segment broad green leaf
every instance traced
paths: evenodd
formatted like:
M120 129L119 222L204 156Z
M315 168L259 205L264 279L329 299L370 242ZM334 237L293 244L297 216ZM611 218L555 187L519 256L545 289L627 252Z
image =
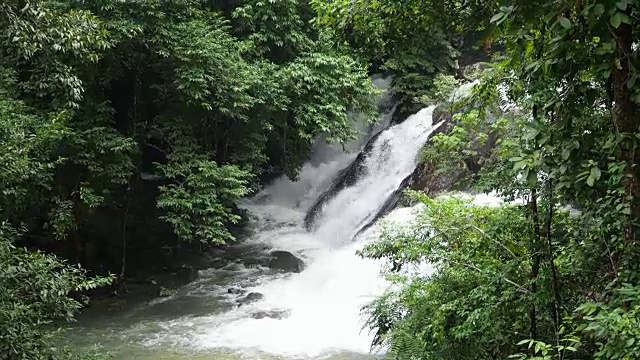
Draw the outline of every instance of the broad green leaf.
M609 20L611 25L615 28L617 28L621 25L622 21L622 17L620 13L618 12L615 13L615 14L611 16L610 20Z
M527 141L532 140L540 133L539 130L538 130L534 128L528 128L522 138Z
M627 88L629 89L633 88L636 82L638 77L637 75L633 75L627 82Z
M559 21L560 25L564 28L566 29L570 29L571 27L571 23L569 19L565 17L561 17Z
M629 0L619 0L616 5L620 10L625 11L626 11L629 4Z
M631 20L629 16L627 14L623 13L618 13L620 17L622 23L627 24L631 24Z
M526 168L526 167L528 163L526 160L522 160L524 161L521 161L514 163L513 169L517 171Z
M505 14L500 12L500 13L495 14L490 20L491 23L496 23L502 19L504 16L505 18Z
M597 167L592 167L591 170L586 182L591 187L593 187L595 183L595 181L599 180L601 176L601 172L599 168Z

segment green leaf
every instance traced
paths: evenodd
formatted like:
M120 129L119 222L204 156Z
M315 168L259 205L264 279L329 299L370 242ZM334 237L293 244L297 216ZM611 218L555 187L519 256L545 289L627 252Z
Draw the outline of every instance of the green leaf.
M571 23L569 19L565 17L561 17L559 21L560 25L564 28L566 29L570 29L571 27Z
M617 13L620 14L621 22L627 24L631 24L631 20L629 16L627 14L623 13Z
M625 11L626 11L629 3L629 0L620 0L616 5L620 10Z
M523 169L527 166L527 161L525 160L517 162L516 162L513 167L514 170L517 171Z
M600 16L601 15L605 12L605 8L604 5L600 4L596 4L594 8L594 13L596 16Z
M505 15L505 14L501 12L496 14L490 19L491 24L492 23L496 23L500 21Z
M526 141L532 140L539 134L539 130L538 130L534 128L528 128L522 138Z
M588 178L587 179L587 184L591 187L593 187L595 183L595 181L599 180L601 176L601 170L597 167L593 167L590 172L590 174Z
M537 183L538 179L537 174L535 171L532 171L527 174L527 182L529 186L533 186Z
M617 29L621 24L622 22L622 18L619 12L616 12L610 19L610 23L613 27Z
M628 80L626 85L628 89L629 89L633 88L636 82L638 77L637 75L634 75Z

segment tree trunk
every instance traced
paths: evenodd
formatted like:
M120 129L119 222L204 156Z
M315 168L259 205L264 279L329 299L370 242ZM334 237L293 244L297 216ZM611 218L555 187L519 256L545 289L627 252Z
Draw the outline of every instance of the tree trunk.
M552 317L554 324L556 336L556 339L559 343L559 331L561 323L560 309L561 305L561 297L559 283L558 273L555 262L555 257L552 236L552 224L554 213L554 205L552 201L551 190L553 189L551 180L548 185L550 191L547 217L546 222L546 237L549 256L549 265L551 270L552 280L552 290L554 297L552 311Z
M532 265L530 274L531 294L532 298L531 307L529 312L530 322L530 339L537 339L537 311L536 307L537 285L537 281L540 269L541 259L540 248L541 232L541 228L539 220L537 197L537 193L536 189L532 189L530 206L531 206L532 219L534 228L534 235L531 248Z
M121 266L120 270L119 279L118 278L120 289L121 291L125 290L125 280L127 264L127 229L128 221L130 206L130 199L127 199L127 203L123 217L122 224L122 230L121 259Z
M631 57L632 53L632 29L631 25L622 23L618 28L613 30L617 45L616 60L617 65L613 75L613 87L615 107L615 120L619 133L625 138L620 153L620 159L626 163L626 167L625 171L628 177L623 180L625 192L631 203L631 217L635 219L638 215L638 208L637 203L639 194L638 189L638 178L637 169L634 169L634 164L638 163L638 157L635 153L634 145L635 141L634 136L638 130L638 126L635 116L636 107L631 98L631 92L627 84L632 75ZM624 235L625 245L627 249L634 241L634 233L631 221L625 229ZM631 12L629 7L626 12L629 16Z

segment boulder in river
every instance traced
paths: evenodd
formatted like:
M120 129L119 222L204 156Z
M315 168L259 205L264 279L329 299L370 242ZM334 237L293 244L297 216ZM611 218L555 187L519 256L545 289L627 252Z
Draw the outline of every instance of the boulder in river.
M237 302L238 306L246 305L252 303L262 300L264 297L264 295L260 293L255 292L251 292L241 299L240 298Z
M176 278L178 282L183 283L188 283L193 281L197 279L198 277L198 270L196 269L192 266L186 265L181 265L176 271Z
M259 311L255 312L252 314L252 318L257 319L262 319L269 318L279 320L285 319L291 315L291 311L289 310L267 310L265 311Z
M240 295L244 295L247 291L244 289L236 287L232 287L228 289L228 293L231 294Z
M304 264L303 260L302 260L291 253L286 251L274 251L270 253L271 259L269 262L269 266L271 269L284 271L287 272L291 272L300 273L304 268Z

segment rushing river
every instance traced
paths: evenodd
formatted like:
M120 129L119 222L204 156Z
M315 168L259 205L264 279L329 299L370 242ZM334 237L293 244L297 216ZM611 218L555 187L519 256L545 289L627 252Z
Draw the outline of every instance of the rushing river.
M372 334L364 328L361 307L383 292L388 285L380 276L380 263L358 257L355 252L378 236L381 221L362 232L414 168L418 151L438 125L432 124L432 107L419 112L400 124L388 127L373 139L374 128L368 136L353 144L350 151L338 151L326 145L319 145L313 159L303 168L299 181L277 180L243 205L255 216L252 227L253 235L236 247L247 256L272 250L286 250L303 259L306 266L302 273L282 274L263 267L248 266L240 262L230 264L224 268L201 271L198 280L183 287L173 296L136 304L122 304L111 311L98 308L88 310L68 335L74 346L81 347L99 343L117 359L225 359L248 358L271 359L312 359L317 358L350 359L371 358L370 349ZM313 231L307 230L303 219L316 202L339 179L372 137L366 152L360 158L361 170L351 185L325 197L326 201L316 209ZM232 287L263 294L264 298L257 302L238 307L236 303L238 296L227 291ZM382 222L407 223L412 217L412 210L407 208L393 210ZM389 120L391 109L382 116L382 129ZM255 314L280 314L274 318Z

